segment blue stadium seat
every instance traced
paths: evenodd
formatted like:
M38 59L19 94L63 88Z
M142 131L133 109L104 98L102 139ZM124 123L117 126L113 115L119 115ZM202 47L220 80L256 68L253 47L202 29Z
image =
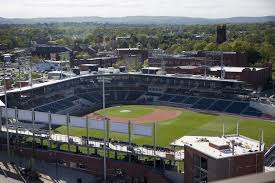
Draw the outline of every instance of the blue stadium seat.
M216 100L214 99L206 98L202 98L202 99L198 101L195 105L191 106L194 108L201 109L206 109L212 104L214 104L212 103Z
M184 101L182 103L191 105L197 102L199 99L198 97L194 97L192 96L188 98Z
M129 91L129 96L128 94L127 100L132 101L137 100L140 96L144 94L144 92L138 91Z
M169 95L165 94L161 96L161 98L160 96L158 100L161 101L169 101L173 96L174 95Z
M218 100L208 109L214 111L223 112L232 102L233 101L222 100Z
M254 108L250 107L248 107L242 114L251 116L260 117L264 114L260 111Z
M240 114L245 108L249 106L249 103L245 102L234 102L226 111L226 112L236 114Z
M188 97L184 96L176 96L169 101L175 103L180 103L186 99Z

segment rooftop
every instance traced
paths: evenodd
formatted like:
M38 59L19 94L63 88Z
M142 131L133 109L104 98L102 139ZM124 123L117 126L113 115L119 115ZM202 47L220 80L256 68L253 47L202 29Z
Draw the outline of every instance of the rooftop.
M144 67L143 69L149 70L147 69L152 70L160 70L162 68L158 67Z
M225 72L241 72L245 69L250 69L252 71L254 69L257 71L264 69L264 68L247 67L246 67L225 67L223 68ZM220 71L221 69L221 67L219 66L213 66L215 67L210 67L210 70L213 71Z
M259 152L259 141L254 140L240 135L225 135L227 136L220 137L198 136L185 136L179 139L170 144L173 146L183 147L187 145L187 146L191 147L200 152L216 159L228 158L229 157L244 155L248 154L253 153ZM234 148L234 153L233 155L232 142L233 140L235 145ZM261 148L262 150L264 149L264 145L263 143Z

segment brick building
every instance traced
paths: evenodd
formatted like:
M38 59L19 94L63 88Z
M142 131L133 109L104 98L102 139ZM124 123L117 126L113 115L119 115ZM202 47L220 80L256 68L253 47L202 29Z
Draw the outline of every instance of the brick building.
M116 53L119 58L127 61L136 60L141 61L139 62L144 62L148 57L148 51L143 49L135 48L118 48L117 50L116 48Z
M173 145L182 146L184 147L185 156L184 163L184 183L207 182L240 176L256 173L263 172L264 166L263 162L264 158L264 143L239 135L227 135L222 137L214 137L192 136L186 136L174 142Z
M100 67L102 68L105 67L112 67L114 63L115 64L118 60L118 57L114 56L110 57L99 57L87 59L75 59L71 61L71 67L78 66L84 64L96 64Z
M256 68L254 67L224 67L223 69L225 72L225 79L231 79L245 82L252 88L256 89L260 89L266 85L272 78L272 71L271 66L267 65L267 67ZM210 67L200 66L177 66L175 67L166 67L166 72L170 74L184 74L199 75L203 75L205 74L209 76L220 77L221 77L221 67L219 66Z
M196 51L194 52L187 52L181 55L162 55L164 56L154 55L150 57L149 58L149 66L152 67L160 67L163 59L164 62L166 67L185 66L202 66L200 65L216 66L221 65L221 55L216 52ZM243 67L248 65L247 55L245 53L241 52L223 52L223 64L226 66Z
M224 67L225 75L225 79L232 79L241 81L245 81L248 84L253 88L256 89L260 89L265 86L268 82L272 80L272 68L271 64L269 67L267 64L267 67L256 68L254 67ZM211 67L207 72L208 74L213 76L220 77L221 73L221 67L216 67L218 66L214 67Z

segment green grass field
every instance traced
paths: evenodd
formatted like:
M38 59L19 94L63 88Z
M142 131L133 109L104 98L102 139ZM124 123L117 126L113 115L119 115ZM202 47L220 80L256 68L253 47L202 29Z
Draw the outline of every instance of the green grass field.
M260 132L262 128L264 131L264 141L268 147L275 142L275 124L269 121L265 121L260 119L254 119L242 118L233 116L221 115L214 115L201 113L190 111L184 109L176 108L178 110L182 111L181 115L175 119L161 122L157 123L157 144L160 146L168 146L172 141L185 135L199 135L218 136L222 135L222 124L225 123L225 134L236 134L236 126L238 120L239 122L239 126L240 134L258 140L260 137ZM132 106L115 107L106 109L107 116L112 115L118 117L137 117L149 113L159 106L144 106L130 105ZM133 142L140 144L153 144L153 138L137 136L133 136ZM70 127L70 135L78 136L85 135L85 129ZM127 141L128 136L124 134L114 133L110 133L110 137L120 140ZM103 138L104 132L96 130L91 130L89 134L91 136ZM66 134L66 127L62 126L54 130L57 131L55 132ZM133 112L127 113L120 113L121 110L130 110ZM160 107L163 109L169 107ZM102 110L98 112L102 114Z
M143 106L130 105L126 106L118 106L105 109L105 112L106 116L115 117L129 118L133 118L143 116L152 112L153 112L156 107L152 106ZM101 115L105 114L103 110L98 110L100 111L95 112ZM120 112L124 110L129 110L129 112Z

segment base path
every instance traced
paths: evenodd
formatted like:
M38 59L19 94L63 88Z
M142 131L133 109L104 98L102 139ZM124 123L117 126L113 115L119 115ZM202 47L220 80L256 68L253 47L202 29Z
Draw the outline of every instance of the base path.
M129 120L133 123L137 124L146 123L158 122L170 120L177 118L182 112L178 110L172 110L156 109L151 113L147 114L143 116L132 118L114 117L107 116L111 121L116 122L123 122L128 123L129 121ZM93 118L93 120L96 116L98 119L98 115L94 113L88 115L89 118Z

